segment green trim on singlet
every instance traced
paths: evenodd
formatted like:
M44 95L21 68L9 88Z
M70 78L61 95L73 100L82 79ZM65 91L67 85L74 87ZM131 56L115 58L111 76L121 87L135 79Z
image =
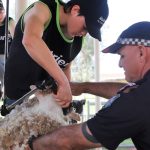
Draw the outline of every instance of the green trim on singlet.
M44 30L46 30L48 26L49 25L52 18L52 14L50 9L49 8L46 4L41 1L38 1L44 4L46 6L48 7L46 8L48 8L50 13L50 17L48 21L44 26Z
M85 40L85 36L82 36L82 45L81 43L82 47Z
M21 17L21 30L23 34L24 31L24 16L26 12L34 6L34 3L30 5L24 12Z
M39 2L35 2L28 7L24 12L22 15L21 20L21 29L23 33L24 31L24 16L26 12L32 8L35 4L36 3L41 2L39 3L43 3L46 7L47 6L50 12L50 14L52 14L51 11L47 5L41 1L37 1ZM50 23L52 16L53 15L51 15L48 21L44 26L44 30L46 30L46 29Z
M8 21L8 27L9 29L11 25L11 21L14 21L13 18L10 18Z
M59 7L60 5L58 1L59 0L55 0L56 4L57 4L56 13L56 21L57 27L59 32L62 37L66 42L71 43L73 42L73 39L71 39L71 40L66 37L65 36L62 31L60 25L59 21L60 17L59 19L60 16L59 15L60 11L59 13Z
M10 24L11 20L8 21L8 26L10 26L11 22Z

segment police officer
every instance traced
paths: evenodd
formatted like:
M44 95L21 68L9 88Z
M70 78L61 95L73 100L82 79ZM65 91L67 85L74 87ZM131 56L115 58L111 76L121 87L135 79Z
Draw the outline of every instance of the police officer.
M125 74L125 78L130 84L126 85L125 87L120 89L104 106L94 117L90 119L83 123L71 126L66 127L62 127L52 133L40 137L36 139L32 142L33 150L45 150L49 149L53 150L57 149L66 150L80 150L99 147L105 147L110 150L115 150L121 142L122 142L126 139L131 138L137 150L149 150L150 148L150 88L150 28L150 22L139 22L132 25L124 31L123 31L116 42L104 50L102 52L109 53L116 53L120 55L119 66L123 68ZM94 92L93 86L89 86L87 89ZM101 84L97 83L97 89L99 85L101 89ZM117 88L117 85L114 91L115 92ZM106 89L105 92L109 92Z

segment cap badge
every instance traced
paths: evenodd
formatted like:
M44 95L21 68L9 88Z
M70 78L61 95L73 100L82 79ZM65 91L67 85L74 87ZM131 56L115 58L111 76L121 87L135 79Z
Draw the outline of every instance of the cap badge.
M101 15L101 17L97 19L97 22L102 25L103 25L106 20L107 19L104 19Z

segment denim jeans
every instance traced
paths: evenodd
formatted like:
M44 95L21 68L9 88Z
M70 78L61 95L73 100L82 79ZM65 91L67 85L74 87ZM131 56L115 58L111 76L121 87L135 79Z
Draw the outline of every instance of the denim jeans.
M6 106L10 105L16 101L17 100L11 100L13 99L6 98L5 100L5 104Z

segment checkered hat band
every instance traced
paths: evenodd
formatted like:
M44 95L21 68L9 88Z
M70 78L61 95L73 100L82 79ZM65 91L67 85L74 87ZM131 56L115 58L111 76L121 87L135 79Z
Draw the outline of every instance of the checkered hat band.
M150 40L141 39L135 38L118 38L117 43L119 43L125 45L139 45L150 46Z

